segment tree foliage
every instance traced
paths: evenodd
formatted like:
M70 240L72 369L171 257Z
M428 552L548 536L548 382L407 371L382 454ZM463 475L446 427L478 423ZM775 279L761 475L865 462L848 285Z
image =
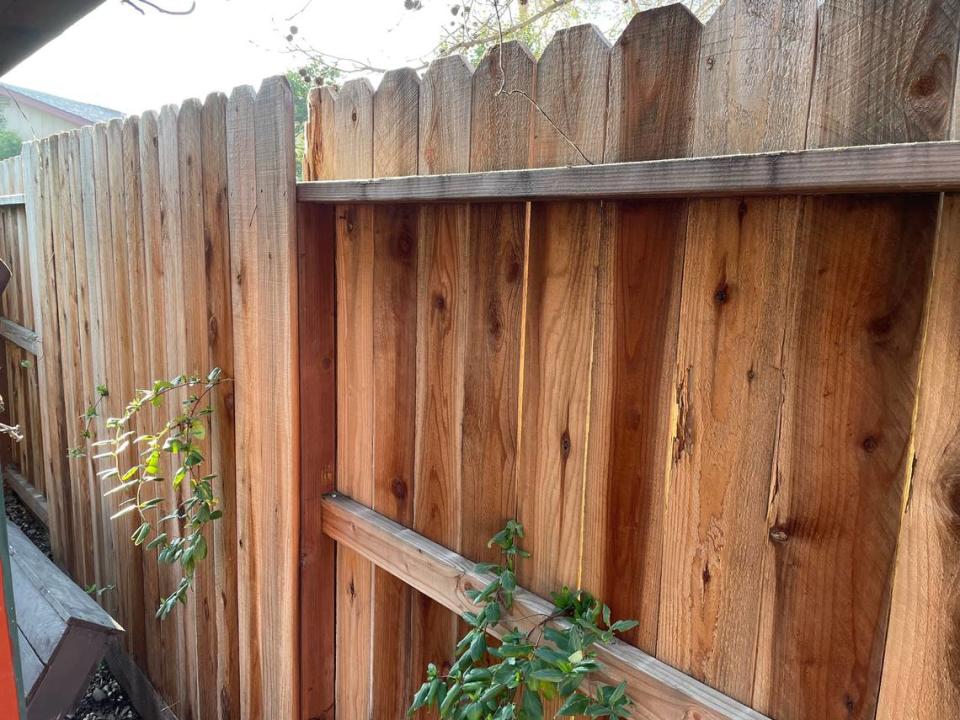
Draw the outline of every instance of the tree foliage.
M314 60L297 69L288 71L286 77L292 89L294 101L295 145L297 178L303 179L302 165L305 150L304 143L304 129L308 114L308 98L310 89L318 85L335 83L341 75L340 71L335 68L326 66Z
M438 26L436 44L421 54L411 57L410 65L421 71L435 58L451 54L463 54L476 65L490 49L501 41L520 40L539 56L557 30L583 23L594 23L612 42L633 16L641 11L672 3L678 0L395 0L411 13L418 13L429 2L443 2L450 17L443 25ZM335 55L310 42L308 30L292 25L283 31L286 50L310 65L335 71L343 75L384 72L390 69L365 60ZM722 0L682 0L684 4L702 20L708 19L720 4Z
M21 152L21 146L23 141L18 134L7 128L6 118L0 113L0 160L18 156Z
M515 627L502 635L500 644L488 644L488 632L505 622L517 591L516 562L531 555L518 544L524 535L523 525L511 520L488 544L500 548L501 564L479 564L476 569L493 577L483 589L467 591L477 610L463 615L470 629L457 644L457 659L447 675L441 674L433 663L428 666L426 680L415 695L408 714L412 715L425 708L435 708L442 719L461 720L543 720L545 700L558 700L562 703L556 717L584 715L594 718L630 718L631 699L627 696L625 682L615 686L596 683L592 692L586 689L586 684L600 667L594 647L611 642L615 633L626 631L637 625L635 621L612 621L610 609L582 590L573 591L566 587L553 594L553 611L526 633Z

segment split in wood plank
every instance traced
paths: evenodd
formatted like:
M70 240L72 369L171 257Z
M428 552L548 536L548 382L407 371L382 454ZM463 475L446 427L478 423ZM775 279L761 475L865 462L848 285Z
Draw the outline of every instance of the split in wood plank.
M297 199L302 202L326 202L349 203L450 201L498 201L546 199L595 199L699 197L754 195L938 192L960 189L960 141L868 146L586 165L572 167L506 170L442 175L304 182L298 183Z
M424 594L459 614L476 608L466 595L468 590L485 586L493 577L476 571L474 562L342 495L332 493L323 499L322 526L325 534L394 575ZM697 717L703 720L765 720L765 716L702 684L626 643L614 640L610 645L597 647L597 655L604 668L599 674L602 681L616 683L625 680L638 717L671 720ZM496 633L517 627L528 631L552 611L552 604L527 590L518 588L512 608Z

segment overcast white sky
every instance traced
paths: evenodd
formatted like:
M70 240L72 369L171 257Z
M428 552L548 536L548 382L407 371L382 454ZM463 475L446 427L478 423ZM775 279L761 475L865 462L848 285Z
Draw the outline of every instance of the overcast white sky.
M1 81L133 113L218 90L227 91L240 84L258 84L262 78L283 72L302 63L284 52L283 33L292 22L317 46L329 52L360 58L388 67L399 67L432 49L440 36L440 25L449 20L447 3L440 0L424 0L424 9L415 13L404 9L402 0L313 0L293 21L286 21L306 5L308 0L198 0L195 13L183 17L165 16L149 11L144 17L118 0L109 0L3 77ZM188 6L189 0L157 0L170 9Z

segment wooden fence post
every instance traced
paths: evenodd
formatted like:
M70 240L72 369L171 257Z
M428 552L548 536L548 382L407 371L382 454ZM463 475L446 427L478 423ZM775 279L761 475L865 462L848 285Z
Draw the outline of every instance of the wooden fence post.
M297 224L299 285L298 289L300 432L300 644L299 665L301 688L301 717L305 720L333 720L335 711L335 661L336 545L321 529L321 501L324 494L335 489L336 457L336 357L335 208L329 205L298 204Z

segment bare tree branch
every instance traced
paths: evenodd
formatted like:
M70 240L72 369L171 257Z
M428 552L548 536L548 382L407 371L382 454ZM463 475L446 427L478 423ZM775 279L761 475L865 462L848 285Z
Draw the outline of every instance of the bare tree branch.
M163 7L149 0L121 0L121 4L128 5L142 15L146 14L144 10L140 5L146 6L162 14L179 16L188 15L194 12L197 3L192 1L190 7L184 10L171 10Z

